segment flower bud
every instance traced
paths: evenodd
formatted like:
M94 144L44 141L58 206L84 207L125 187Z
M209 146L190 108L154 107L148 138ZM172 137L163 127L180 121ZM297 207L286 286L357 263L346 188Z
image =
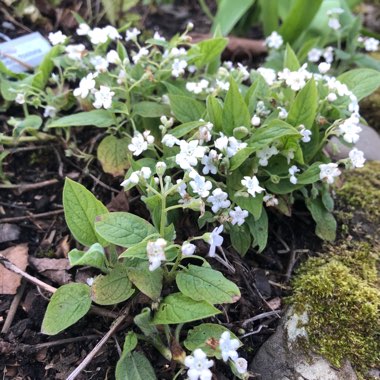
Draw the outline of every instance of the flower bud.
M280 177L276 175L271 175L270 179L271 181L272 182L276 184L278 184L280 181Z
M242 126L240 127L234 128L233 132L233 136L238 139L242 139L248 135L249 134L249 130L246 127Z
M158 176L162 177L164 174L166 170L167 166L165 162L164 162L161 161L156 163L156 172Z
M189 203L184 204L184 208L186 208L190 209L194 211L202 211L205 207L205 205L202 199L200 198L192 198Z

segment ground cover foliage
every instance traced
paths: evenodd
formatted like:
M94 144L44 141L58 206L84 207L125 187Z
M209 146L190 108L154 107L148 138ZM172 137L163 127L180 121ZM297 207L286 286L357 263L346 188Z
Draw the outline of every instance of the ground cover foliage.
M137 28L90 27L78 17L77 35L82 39L79 44L59 31L48 35L53 48L33 74L14 73L1 66L0 91L4 100L3 108L19 107L25 115L8 119L13 133L0 135L1 144L62 138L67 144L66 154L86 155L76 149L73 138L76 127L100 129L105 132L97 148L97 158L106 174L125 177L120 183L126 192L138 194L148 213L145 218L126 212L112 212L85 187L69 178L64 181L63 202L66 224L79 245L68 254L71 266L89 266L96 269L98 274L84 283L70 283L59 288L51 298L42 325L43 334L55 335L70 327L89 312L92 304L107 306L125 303L123 314L128 314L132 304L146 297L139 308L134 307L133 323L126 335L123 352L116 367L116 378L156 378L155 369L141 350L142 345L150 344L167 360L174 363L171 369L175 378L186 374L191 379L210 379L215 359L226 362L236 378L249 378L248 363L238 352L241 342L229 328L206 319L220 315L225 305L238 303L241 296L239 287L225 274L234 267L223 248L226 240L243 257L250 251L262 252L268 244L269 215L271 211L290 216L295 202L303 203L316 223L315 235L327 241L335 241L336 223L333 212L334 204L330 188L343 169L362 167L365 161L363 153L355 148L364 121L359 114L359 102L379 87L380 74L372 68L357 68L343 72L334 62L333 50L309 43L297 52L275 31L265 40L271 52L267 66L252 70L239 63L221 62L221 55L228 42L217 28L213 38L193 44L188 34L194 26L190 23L185 31L167 41L158 32L146 39ZM349 157L333 162L324 149L331 136L338 136L343 143L351 147ZM190 215L194 224L189 236L177 222ZM342 12L336 9L332 14L336 21ZM356 39L359 28L356 21L353 34ZM311 64L302 64L307 56Z

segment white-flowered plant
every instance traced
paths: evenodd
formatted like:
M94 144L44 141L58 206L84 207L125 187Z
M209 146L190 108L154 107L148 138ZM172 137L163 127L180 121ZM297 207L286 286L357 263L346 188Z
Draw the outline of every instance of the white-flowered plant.
M202 324L193 328L205 329L203 336L218 343L212 347L195 345L190 334L182 342L180 331L183 324L215 316L221 312L220 304L238 302L240 295L239 288L211 265L217 261L230 268L228 253L231 248L243 255L255 251L263 252L267 244L271 210L288 213L296 199L304 201L317 225L316 232L321 239L334 240L336 225L332 212L329 189L344 168L363 167L364 154L354 147L360 136L362 120L358 101L376 89L380 82L380 74L370 69L351 70L335 78L334 51L327 47L305 53L311 62L302 64L288 44L281 67L250 69L240 64L216 63L228 41L220 36L193 44L186 32L167 41L158 34L144 41L139 30L133 28L123 32L112 27L93 28L81 23L77 32L81 39L81 46L73 39L59 34L52 36L55 45L45 63L33 74L22 74L2 88L4 98L19 105L25 113L25 119L9 121L14 127L14 138L26 132L36 137L36 130L42 126L44 137L62 127L69 139L68 127L100 128L104 136L98 145L97 158L105 171L120 178L121 186L145 206L146 219L126 212L111 212L81 185L67 179L63 197L67 224L78 242L88 248L69 252L70 264L92 266L102 272L91 284L73 284L82 292L86 307L76 309L76 321L88 311L92 301L101 305L118 304L142 292L151 301L136 301L134 311L144 303L134 317L134 324L146 335L144 339L160 351L166 359L177 361L180 370L192 379L211 379L212 356L229 362L234 375L242 379L247 378L247 361L237 355L238 341L230 332L214 334L221 325ZM64 285L53 295L43 327L44 333L55 334L67 327L53 305L63 299L70 300L71 286ZM333 135L351 148L348 158L335 161L326 153L325 147ZM266 44L281 56L283 40L276 32L269 37ZM130 355L141 355L130 342L127 353L119 360L129 360ZM169 348L175 342L181 353L175 355ZM187 220L198 221L192 228L184 227ZM138 340L138 335L132 332L127 338Z

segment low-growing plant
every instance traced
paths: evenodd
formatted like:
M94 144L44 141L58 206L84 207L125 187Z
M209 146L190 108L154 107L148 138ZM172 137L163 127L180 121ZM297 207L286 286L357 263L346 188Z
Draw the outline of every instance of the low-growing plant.
M126 191L136 191L149 212L149 221L130 213L111 212L80 184L66 179L63 198L66 221L76 240L86 248L69 252L70 264L91 266L103 272L87 284L75 283L62 286L51 298L43 323L42 332L54 335L75 323L89 311L92 302L102 305L112 305L126 301L141 292L150 298L133 317L136 327L131 327L116 372L117 378L135 378L134 371L154 380L154 371L145 356L135 350L139 340L150 342L166 359L180 362L179 374L187 367L189 379L210 379L212 362L205 355L229 361L236 377L247 378L246 361L237 354L239 342L223 325L206 323L193 327L183 341L182 324L208 318L221 313L215 305L238 302L240 295L238 287L210 265L208 257L232 268L222 246L226 232L233 248L244 256L252 247L263 252L268 240L268 210L272 208L288 216L296 199L304 201L316 223L316 234L323 239L334 240L336 226L329 186L340 173L339 167L361 167L364 163L363 153L353 147L361 130L358 101L380 86L380 73L370 69L352 70L336 78L323 72L313 73L300 64L293 50L287 45L282 69L278 71L266 68L250 71L241 64L220 63L220 55L227 41L221 36L192 45L186 32L167 41L158 34L144 43L138 39L140 31L133 29L126 30L127 50L121 40L121 32L110 26L92 29L82 23L77 33L88 37L93 49L82 44L64 46L68 38L59 32L49 36L55 46L34 75L8 73L3 67L2 72L19 80L1 79L0 89L5 100L23 105L24 119L13 119L14 136L0 136L5 142L28 133L38 139L42 123L45 132L63 134L69 139L71 128L76 126L104 128L107 135L99 144L97 156L105 172L126 177L121 184ZM323 149L333 134L352 147L348 158L333 163ZM178 221L186 215L196 212L199 234L183 231ZM208 252L196 244L200 239L209 244ZM183 347L195 354L187 357ZM44 119L37 113L44 108ZM59 117L69 111L71 115Z

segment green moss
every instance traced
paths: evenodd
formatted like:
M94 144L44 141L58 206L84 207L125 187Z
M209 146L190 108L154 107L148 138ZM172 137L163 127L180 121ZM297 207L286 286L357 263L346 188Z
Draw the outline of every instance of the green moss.
M302 313L307 308L309 319L307 327L310 347L328 359L333 365L340 366L344 359L348 359L361 374L367 373L369 368L380 365L380 321L379 317L380 301L380 292L376 266L379 261L379 250L366 243L347 243L338 247L330 248L323 257L309 259L300 269L293 283L294 293L290 300L298 312Z
M345 173L343 178L344 182L343 186L336 190L338 197L341 197L340 203L343 208L348 208L348 211L361 208L367 220L376 223L380 223L380 162L370 162L366 164L364 168L350 171Z

